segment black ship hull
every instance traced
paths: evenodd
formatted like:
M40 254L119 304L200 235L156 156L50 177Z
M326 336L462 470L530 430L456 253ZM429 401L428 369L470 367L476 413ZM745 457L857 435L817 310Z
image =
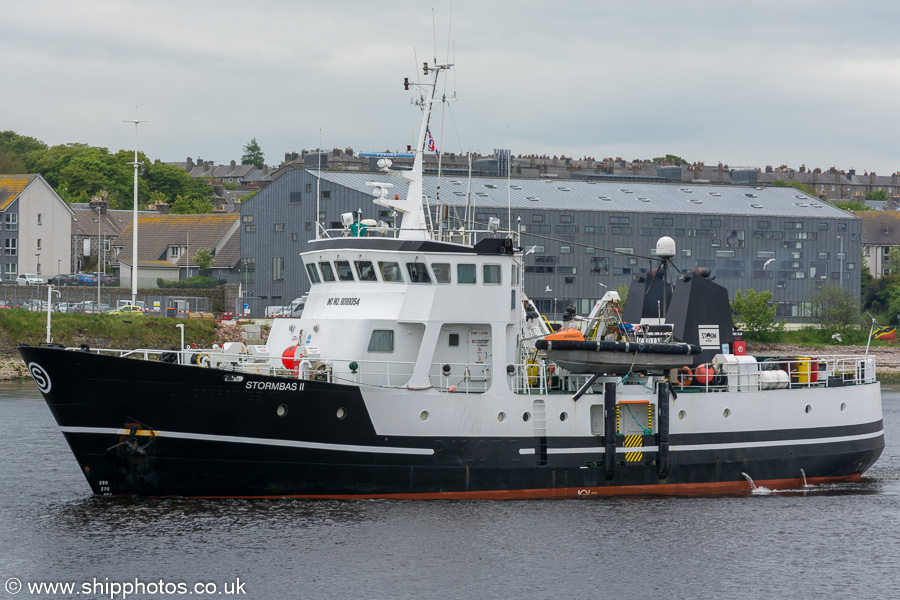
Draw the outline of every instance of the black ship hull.
M206 497L417 498L513 498L645 494L689 494L747 492L755 485L778 488L857 479L879 458L885 444L881 421L814 429L749 431L736 434L674 434L668 452L660 452L659 435L643 435L636 455L618 435L615 461L605 461L605 436L517 438L470 435L427 437L381 435L375 428L362 391L358 387L123 358L51 348L21 347L20 351L95 494Z

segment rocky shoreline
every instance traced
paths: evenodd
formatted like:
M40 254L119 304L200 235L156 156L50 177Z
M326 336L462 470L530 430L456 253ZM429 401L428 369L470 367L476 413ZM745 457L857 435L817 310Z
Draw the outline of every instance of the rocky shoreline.
M760 356L793 356L838 355L861 355L865 353L865 346L830 346L814 348L782 344L773 344L751 343L748 347L748 352ZM869 353L875 356L878 374L893 374L900 378L900 349L894 347L878 346L869 349ZM29 377L25 364L18 355L5 355L0 357L0 380L10 380L25 379Z

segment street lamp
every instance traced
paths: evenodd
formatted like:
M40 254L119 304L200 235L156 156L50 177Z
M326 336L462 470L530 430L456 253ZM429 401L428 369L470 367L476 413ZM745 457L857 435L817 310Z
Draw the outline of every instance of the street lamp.
M58 263L58 267L57 272L58 270L58 275L62 274L61 273L61 259L57 259Z
M100 311L101 297L101 271L102 259L101 255L102 247L102 221L101 219L102 205L97 205L98 217L98 244L97 249L98 261L97 266L98 270L97 275L98 282L97 297L97 315Z
M36 274L39 275L41 274L40 255L39 251L38 253L35 253L36 259Z

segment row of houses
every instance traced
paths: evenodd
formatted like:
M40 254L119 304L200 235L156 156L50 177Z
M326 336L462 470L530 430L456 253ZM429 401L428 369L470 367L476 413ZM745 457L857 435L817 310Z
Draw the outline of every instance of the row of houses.
M47 279L59 274L86 271L114 272L126 286L136 259L133 254L134 211L110 210L103 196L96 197L88 204L67 204L40 175L0 175L0 213L2 220L0 270L4 282L11 282L21 273L36 273ZM235 279L240 255L239 214L222 213L198 215L173 215L150 211L138 211L138 286L157 287L157 279L178 280L199 274L194 258L198 249L205 248L214 254L211 275L224 280Z

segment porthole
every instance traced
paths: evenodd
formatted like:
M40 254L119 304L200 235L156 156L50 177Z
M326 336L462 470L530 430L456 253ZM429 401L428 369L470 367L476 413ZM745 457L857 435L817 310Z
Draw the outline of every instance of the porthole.
M501 423L505 421L506 417L506 416L505 412L499 412L497 416L498 421L501 422Z
M686 416L686 412L684 410L680 410L678 413L678 416L679 420L683 420Z
M812 409L811 405L806 405L805 410L806 414L810 414L812 410Z
M522 417L524 422L528 422L530 420L531 416L532 415L528 412L524 412Z
M338 419L344 419L346 416L347 412L345 408L341 407L337 409L336 415Z
M568 417L568 414L565 412L561 412L559 416L561 422L563 422L567 421Z
M730 409L729 408L725 408L723 412L723 417L727 419L728 418L730 417L731 413Z
M420 414L420 419L423 421L427 421L429 417L429 412L427 411L422 411Z
M281 404L277 407L276 412L277 416L282 417L283 417L287 414L288 410L288 406L284 404Z
M840 411L843 412L846 410L846 403L842 402L840 406Z

